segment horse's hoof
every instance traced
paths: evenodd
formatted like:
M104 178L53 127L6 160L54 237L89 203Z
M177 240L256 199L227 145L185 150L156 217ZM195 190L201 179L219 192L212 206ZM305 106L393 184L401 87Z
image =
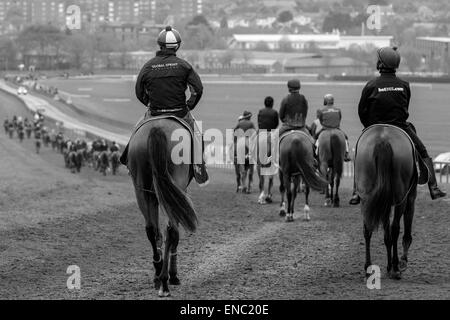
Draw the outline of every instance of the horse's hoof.
M286 211L284 210L280 210L279 214L280 216L281 217L287 216L286 215Z
M160 298L169 297L170 295L170 291L166 290L163 290L162 285L158 293L158 295Z
M169 284L172 285L180 285L181 283L178 277L174 276L175 277L170 277L169 280Z
M304 221L305 221L309 222L311 219L309 215L304 217Z
M273 201L271 197L266 197L265 200L266 203L272 203Z
M407 261L405 259L401 258L399 262L399 268L400 272L402 272L406 271L407 267Z
M340 206L339 202L335 202L333 205L334 208L339 208Z
M396 280L400 280L401 279L401 275L400 271L395 271L391 270L389 273L389 278Z

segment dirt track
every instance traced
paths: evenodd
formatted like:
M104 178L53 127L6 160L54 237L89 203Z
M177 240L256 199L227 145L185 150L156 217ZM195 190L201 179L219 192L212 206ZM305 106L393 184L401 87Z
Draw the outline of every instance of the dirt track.
M287 224L277 215L278 203L262 206L256 204L257 195L235 195L232 171L213 169L211 185L203 191L194 184L189 191L198 211L200 225L196 234L182 233L179 250L179 273L183 285L172 288L172 299L357 299L365 298L386 299L437 299L450 298L450 221L449 202L430 202L424 188L420 188L416 209L409 268L400 281L389 280L383 273L381 290L367 290L363 275L364 249L361 218L357 207L349 207L345 201L341 209L322 208L322 196L314 192L312 200L311 222L305 222L298 218L294 223ZM20 145L17 139L9 140L1 131L0 141L0 299L7 299L62 299L158 299L152 285L151 249L145 234L143 219L135 202L131 181L122 168L119 177L102 177L88 168L78 175L71 174L63 166L62 156L43 148L41 155L35 155L31 140ZM24 114L23 107L13 98L0 93L0 119L13 114ZM71 291L66 288L67 275L66 270L69 265L78 265L81 269L81 291ZM382 233L378 232L372 241L373 261L385 269L386 261ZM350 181L346 180L341 198L348 199ZM303 200L302 194L296 206L299 211Z

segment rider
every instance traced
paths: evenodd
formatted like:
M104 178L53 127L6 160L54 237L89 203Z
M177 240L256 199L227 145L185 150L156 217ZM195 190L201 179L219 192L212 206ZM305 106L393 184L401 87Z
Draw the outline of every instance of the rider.
M118 145L115 141L113 141L109 149L111 153L118 152L120 149Z
M300 130L304 132L309 136L311 135L306 126L306 120L308 109L308 103L306 99L303 95L299 93L301 86L299 79L290 79L287 84L289 92L289 94L282 100L279 114L282 124L279 133L280 137L286 132L292 130Z
M377 68L380 72L380 76L368 82L362 92L361 98L358 109L360 119L364 127L366 128L374 124L390 124L398 127L402 129L409 135L415 146L419 154L427 165L429 172L429 189L432 200L447 196L446 193L439 189L435 175L433 161L430 157L425 146L419 138L413 125L407 121L409 114L408 110L411 95L409 83L401 79L396 76L396 70L399 66L401 58L396 48L384 47L377 50ZM361 201L355 191L350 203L357 204Z
M324 97L324 108L317 111L317 115L320 122L322 128L315 133L315 139L317 139L316 143L316 147L318 147L318 138L321 132L328 129L338 129L342 131L345 135L346 149L344 159L346 162L350 161L349 154L349 149L348 136L340 129L340 125L342 117L341 110L334 106L334 98L332 94L326 94Z
M181 40L179 32L168 25L164 30L160 32L157 41L160 48L155 57L146 63L142 69L137 79L135 91L137 97L148 109L144 116L138 123L137 128L142 121L155 116L166 115L173 115L183 119L190 125L194 132L195 145L202 146L201 132L197 127L195 120L190 113L196 106L200 100L203 92L203 86L200 77L190 64L186 61L176 56L176 52L180 48ZM197 182L202 186L208 184L208 176L204 162L203 160L201 164L194 164L194 175ZM128 144L121 156L120 163L127 165ZM187 102L185 93L187 88L189 88L191 95Z
M234 129L234 131L241 129L245 132L250 129L256 129L254 123L250 120L252 116L252 113L248 111L244 111L243 114L244 115L239 116L238 121L238 123Z
M268 131L273 130L277 128L279 124L279 116L277 111L273 109L274 99L270 96L269 96L265 98L264 102L265 108L261 109L258 114L258 128L268 130Z

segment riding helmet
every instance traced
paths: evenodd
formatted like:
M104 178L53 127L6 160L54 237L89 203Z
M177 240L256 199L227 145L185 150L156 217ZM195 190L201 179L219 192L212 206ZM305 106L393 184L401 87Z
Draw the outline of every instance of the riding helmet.
M383 47L377 50L377 69L379 70L386 69L395 71L399 66L400 64L401 59L400 55L397 51L396 47L390 48L392 47Z
M299 90L301 87L300 80L296 79L292 79L288 81L287 85L289 90Z
M160 32L157 41L160 47L167 48L171 48L177 50L179 47L181 43L181 37L178 31L170 26L167 26L165 29Z
M324 104L325 106L330 104L331 105L335 104L334 103L334 98L332 94L326 94L324 97Z

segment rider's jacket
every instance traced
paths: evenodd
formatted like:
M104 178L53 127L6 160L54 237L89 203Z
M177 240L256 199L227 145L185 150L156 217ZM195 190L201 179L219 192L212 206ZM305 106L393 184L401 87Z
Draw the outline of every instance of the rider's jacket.
M172 114L180 117L184 117L188 111L194 109L201 97L203 92L203 86L199 76L190 64L186 61L176 56L176 52L169 50L161 50L156 53L156 56L147 62L142 69L137 79L135 90L137 98L145 105L150 107L151 115ZM186 101L186 92L188 85L191 92L190 100Z
M277 111L271 108L265 108L261 109L258 114L258 128L261 129L272 130L277 128L279 124L279 116Z
M340 109L333 106L331 106L319 110L318 115L320 122L324 129L333 128L339 128L342 117Z
M408 109L411 95L409 83L399 78L393 73L381 73L381 75L367 83L363 90L359 104L358 111L361 122L365 127L375 124L391 124L403 127L407 126L407 120L409 116Z
M254 124L251 120L247 119L242 119L238 121L238 123L234 129L234 131L241 129L245 132L250 129L256 129Z
M282 122L290 126L300 127L304 127L307 115L308 109L308 103L305 97L301 94L297 92L293 92L286 96L282 101L279 115Z

